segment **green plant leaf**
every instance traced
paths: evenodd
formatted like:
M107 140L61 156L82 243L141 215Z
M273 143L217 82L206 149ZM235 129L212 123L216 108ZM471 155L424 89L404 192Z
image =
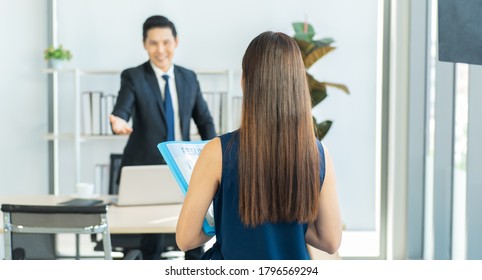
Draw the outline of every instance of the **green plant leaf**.
M333 122L330 120L328 120L321 123L317 124L316 125L316 134L318 139L320 140L324 138L330 129L332 125Z
M299 46L302 58L306 69L308 69L320 59L327 54L335 49L331 44L335 41L331 38L325 38L318 40L313 40L315 33L313 28L310 24L303 22L296 22L292 24L296 34L293 37ZM307 73L307 78L312 101L312 107L316 106L327 97L327 87L334 87L348 94L350 93L348 88L342 84L327 82L319 82L314 77ZM328 120L318 124L315 118L313 117L316 133L318 138L321 139L327 134L332 125L332 121Z
M327 86L322 83L317 81L314 77L307 73L307 78L312 100L312 107L316 106L318 104L327 97L327 92L326 87Z
M72 57L72 55L70 51L62 48L64 47L61 45L60 44L58 48L54 48L53 46L49 46L45 51L44 49L44 59L47 60L55 59L66 60L70 60Z
M329 87L333 87L341 90L348 94L350 94L349 89L344 84L340 84L327 82L322 82L322 84Z
M334 39L330 37L326 37L328 38L325 38L318 40L313 41L314 44L321 47L322 46L329 45L333 43L334 43Z
M326 89L324 90L313 90L311 91L312 101L312 107L314 107L322 101L327 97L326 90Z
M300 49L300 50L302 57L303 61L305 59L306 55L314 46L314 45L305 41L301 40L297 40L295 39Z
M295 31L294 39L301 40L308 42L312 42L315 34L314 29L311 24L310 24L303 22L293 22L292 25ZM306 25L306 33L305 30L305 23Z
M303 56L303 61L307 69L309 68L321 58L336 48L329 45L319 46L321 47L319 47L314 44L311 44L314 46L307 48L309 49L308 54L307 52L304 58Z

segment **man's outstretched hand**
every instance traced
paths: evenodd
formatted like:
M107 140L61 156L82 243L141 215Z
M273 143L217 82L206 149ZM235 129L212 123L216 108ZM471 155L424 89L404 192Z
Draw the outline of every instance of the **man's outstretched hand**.
M132 133L133 130L124 119L118 117L113 115L110 115L110 122L112 127L112 131L116 134L121 135L127 135L131 133Z

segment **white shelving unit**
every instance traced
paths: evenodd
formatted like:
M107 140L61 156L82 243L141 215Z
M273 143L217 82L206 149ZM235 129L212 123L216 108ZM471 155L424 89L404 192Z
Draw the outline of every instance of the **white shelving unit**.
M201 89L210 109L211 114L220 114L217 116L213 116L215 124L217 125L216 132L220 134L230 130L233 119L230 108L232 108L232 89L233 75L231 70L221 70L217 71L209 70L196 70ZM218 94L220 99L219 102L220 108L213 108L214 104L209 102L208 95L215 95ZM191 128L195 128L195 125L191 124ZM221 80L222 85L219 85L219 80ZM213 79L216 85L213 87ZM211 83L210 83L206 80L211 80Z
M64 69L45 69L43 72L48 75L52 75L53 84L52 89L52 107L53 123L52 132L45 135L45 140L53 142L53 191L56 195L60 194L59 171L60 154L59 145L60 141L71 141L74 148L74 154L73 159L75 182L81 182L82 148L82 143L89 142L97 142L117 140L127 141L128 136L106 135L85 135L81 133L82 129L81 122L81 77L86 76L113 76L120 77L121 70L84 70L76 68ZM233 117L229 108L232 108L231 88L232 84L232 73L229 69L219 71L196 71L205 98L211 94L219 94L220 98L220 108L215 112L219 112L220 127L217 127L217 133L223 133L231 129L232 125ZM63 117L59 115L59 90L60 76L66 74L73 75L73 87L67 92L62 92L62 94L74 94L73 100L74 104L74 125L72 131L64 132L60 132L60 120Z
M59 150L59 141L64 140L69 140L73 141L74 151L75 181L80 183L81 153L81 143L86 141L97 140L126 139L126 136L116 136L84 135L81 134L81 107L80 96L81 98L80 82L81 76L90 75L120 75L120 71L116 70L83 70L76 68L70 69L45 69L44 73L52 75L53 79L52 110L53 108L53 126L52 133L46 134L45 139L53 142L53 172L54 194L58 195L60 190L59 181L59 159L60 155ZM74 93L74 125L72 133L60 133L59 126L60 119L59 112L59 74L72 74L74 79L74 84L71 93Z

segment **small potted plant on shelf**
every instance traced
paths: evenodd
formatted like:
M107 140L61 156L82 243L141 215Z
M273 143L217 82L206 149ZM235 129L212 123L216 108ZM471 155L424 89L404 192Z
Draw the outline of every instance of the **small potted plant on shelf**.
M44 51L44 59L50 62L50 66L55 69L59 69L62 65L65 60L69 60L73 57L70 51L66 49L64 49L62 45L60 45L56 48L55 49L52 45Z

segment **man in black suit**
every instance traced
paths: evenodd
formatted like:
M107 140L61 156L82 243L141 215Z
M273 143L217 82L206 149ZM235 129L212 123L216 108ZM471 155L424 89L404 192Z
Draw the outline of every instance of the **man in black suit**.
M131 134L123 153L122 166L139 165L149 165L166 164L157 148L157 144L164 141L173 140L190 140L190 129L191 117L195 122L202 139L206 140L215 137L214 124L206 103L202 96L197 78L193 71L173 64L172 60L178 44L177 32L173 23L163 16L151 16L143 23L143 43L149 57L148 61L136 67L124 70L121 75L121 85L116 104L110 118L112 129L115 134ZM159 259L163 246L160 235L144 235L141 247L144 259ZM198 259L202 253L202 247L186 252L186 259ZM132 116L134 126L130 127L127 122Z

